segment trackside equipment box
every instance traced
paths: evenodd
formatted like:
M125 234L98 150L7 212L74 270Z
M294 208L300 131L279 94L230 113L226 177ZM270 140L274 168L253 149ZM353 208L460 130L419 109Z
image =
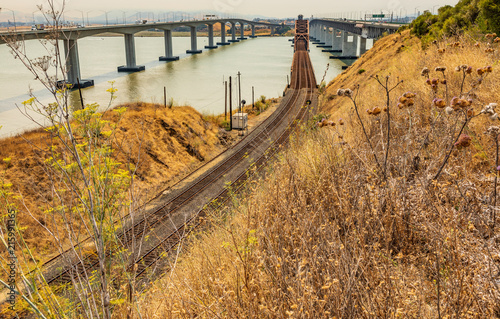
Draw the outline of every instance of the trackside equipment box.
M242 130L247 128L248 120L248 114L246 113L236 113L232 115L232 129L238 129Z

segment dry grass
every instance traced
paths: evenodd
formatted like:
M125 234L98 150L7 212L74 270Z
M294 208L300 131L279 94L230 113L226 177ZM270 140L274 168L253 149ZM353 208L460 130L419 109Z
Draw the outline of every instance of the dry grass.
M267 176L249 185L246 193L235 198L230 208L212 217L213 228L195 237L167 274L138 299L142 318L288 318L496 318L500 317L500 279L499 218L495 204L496 149L493 138L484 132L492 125L498 125L483 115L474 118L464 131L472 140L469 146L454 150L442 173L433 180L457 137L464 115L461 111L449 115L432 105L434 97L446 98L446 86L441 84L435 93L420 74L423 67L431 68L431 78L444 78L433 68L446 65L448 101L460 92L461 74L454 71L456 65L468 64L476 68L493 65L494 69L473 92L477 95L471 106L477 115L485 104L498 101L499 72L496 68L498 56L485 53L485 42L478 49L472 41L461 39L461 46L451 47L439 42L447 51L441 55L435 47L423 52L418 41L404 33L384 38L370 51L330 84L322 99L322 108L337 125L320 128L306 128L298 134L290 147L273 166ZM383 79L390 74L389 83L396 84L398 78L405 81L392 92L390 102L391 138L386 177L374 161L374 153L383 162L387 149L387 113L368 115L364 110L385 106L385 93L371 76L378 75ZM357 101L372 149L362 131L350 100L335 93L340 88L353 88L360 85ZM408 90L416 94L413 106L397 108L398 97ZM466 79L466 93L479 76L475 73Z
M113 154L116 160L124 164L131 163L137 166L135 186L141 201L145 201L184 176L197 167L223 150L219 137L219 127L203 120L203 116L191 107L179 107L167 108L157 105L138 103L126 105L127 109L120 121L117 130ZM50 174L46 172L44 160L50 156L49 151L51 140L48 133L43 130L37 130L0 140L0 159L11 158L10 163L0 162L2 178L5 183L11 183L13 193L22 195L23 204L19 203L20 208L26 205L26 209L21 209L18 215L18 224L25 229L23 236L28 245L35 253L37 259L42 261L56 253L56 247L51 244L51 238L43 229L26 211L30 211L43 224L48 225L53 219L49 216L44 216L42 212L52 199ZM111 111L104 118L114 123L119 118Z
M429 98L432 103L433 96L420 73L425 66L432 70L431 78L441 77L440 73L434 72L434 68L440 66L448 67L448 79L450 87L457 89L461 78L454 73L455 67L463 64L472 65L474 69L491 65L497 65L500 57L498 48L495 54L488 54L483 51L488 47L483 41L479 47L473 46L477 41L469 38L460 40L461 46L452 48L449 44L455 43L455 39L447 41L440 42L426 50L422 50L419 38L410 36L409 31L405 31L401 34L396 34L378 40L372 49L368 50L363 56L328 85L327 91L323 96L322 110L336 117L345 117L353 107L348 100L336 100L336 91L340 88L351 88L359 84L362 97L361 104L362 109L385 104L384 96L371 77L377 75L385 76L390 74L394 80L398 78L404 80L404 84L394 95L401 94L406 91L417 93L416 105L429 107ZM498 80L500 76L497 68L494 73L489 76L489 80L484 83L477 103L489 103L498 100L498 91L500 84ZM439 48L446 48L445 54L437 53ZM442 89L438 94L444 98ZM357 74L361 69L366 70L361 74Z
M141 311L144 318L196 317L255 318L297 317L306 318L414 317L437 318L437 288L436 281L440 281L440 310L442 315L483 318L493 317L500 296L492 277L497 271L494 256L498 256L498 248L494 239L485 240L474 226L475 217L461 207L457 212L455 204L464 201L456 189L448 189L443 192L435 190L428 194L396 180L383 189L373 184L369 174L361 168L365 165L353 156L348 147L339 143L335 131L323 131L299 138L295 145L273 169L274 175L250 188L247 199L237 203L231 222L225 222L223 217L213 218L219 222L211 233L202 234L169 274L154 286L145 296ZM447 200L440 205L438 197L446 194Z

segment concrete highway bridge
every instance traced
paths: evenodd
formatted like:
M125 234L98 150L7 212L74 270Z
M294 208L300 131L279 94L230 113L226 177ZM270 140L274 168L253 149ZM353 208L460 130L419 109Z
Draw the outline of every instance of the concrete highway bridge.
M178 60L179 56L173 56L172 30L182 26L190 27L191 47L186 53L193 54L201 53L197 46L197 26L206 25L208 29L208 45L205 49L213 49L218 47L218 45L225 45L247 39L244 36L244 24L250 25L252 32L250 38L256 37L255 30L257 25L262 25L270 27L272 36L279 24L250 21L242 19L209 19L207 20L200 20L160 23L136 24L129 24L109 26L102 26L79 28L62 28L55 31L51 29L20 32L0 32L0 44L5 44L11 41L19 41L49 38L63 40L66 59L67 84L75 85L80 81L80 87L87 87L93 85L93 80L82 80L80 74L80 67L77 40L87 37L105 33L117 33L124 34L126 58L126 65L118 67L118 72L133 72L145 70L145 66L136 64L136 59L134 35L138 32L153 29L163 30L164 34L165 50L165 55L158 58L161 61L169 61ZM218 23L221 25L221 42L214 43L214 25ZM231 38L226 42L226 31L225 26L229 23L231 26ZM236 24L240 24L240 37L237 39L236 28Z
M311 43L318 45L324 52L341 53L340 55L330 57L336 59L355 59L367 51L367 39L373 39L374 41L385 34L395 33L404 24L382 23L359 20L329 19L320 19L314 18L309 21L310 35Z

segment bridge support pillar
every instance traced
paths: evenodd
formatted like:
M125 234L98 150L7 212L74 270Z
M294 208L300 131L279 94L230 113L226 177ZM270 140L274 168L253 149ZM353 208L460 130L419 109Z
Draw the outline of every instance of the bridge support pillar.
M342 49L342 45L343 41L344 31L336 29L335 28L333 35L332 40L332 49L341 51Z
M214 28L213 24L208 24L208 39L209 43L208 46L205 46L206 49L214 49L218 47L215 45L214 44Z
M324 45L325 43L326 36L325 31L325 27L322 25L321 24L319 30L319 34L318 39L320 41L315 44L319 45Z
M319 42L319 33L318 35L319 26L318 24L314 24L314 25L310 27L311 32L313 40L314 43Z
M164 34L165 52L165 56L159 57L160 62L161 61L172 61L179 60L179 56L173 56L173 52L172 35L172 31L170 30L164 30Z
M67 85L71 89L78 86L78 82L80 82L80 88L90 87L94 85L94 80L82 80L80 73L79 58L77 40L64 40L64 46L66 58L67 82L62 81L58 82L58 86Z
M255 30L256 32L256 27L255 25L251 25L252 31L250 38L255 38L258 37L254 34L256 34Z
M231 43L227 42L226 41L226 29L225 31L226 23L224 22L220 22L221 28L220 34L221 38L221 42L218 42L217 45L228 45Z
M328 36L326 44L327 45L331 48L333 47L333 38L335 35L336 29L334 28L328 28Z
M275 32L275 27L273 26L269 27L271 28L270 31L271 29L271 34L269 35L274 36Z
M349 33L350 32L343 32L343 33L342 53L341 57L351 57L356 58L357 56L357 46L358 42L357 35Z
M240 41L236 39L236 23L232 22L231 23L231 33L232 39L228 41L232 43L236 42L238 42Z
M326 27L324 31L325 36L324 37L324 44L320 45L317 46L320 48L326 48L322 51L330 51L326 49L329 49L332 48L332 44L333 40L332 37L333 37L332 33L335 33L330 31L330 27Z
M342 52L342 48L343 42L344 31L336 29L333 30L332 39L332 50L331 48L330 52Z
M118 72L134 72L141 71L145 70L145 66L141 65L136 65L136 60L135 45L134 34L125 34L124 38L125 42L126 61L126 65L118 67Z
M360 39L359 52L359 56L363 55L367 50L367 39L363 37L360 36L359 39Z
M197 54L202 52L202 51L197 49L197 33L196 26L190 26L191 40L191 49L186 51L186 53L191 54Z
M240 22L240 36L239 40L245 40L248 39L244 37L244 23L242 22Z

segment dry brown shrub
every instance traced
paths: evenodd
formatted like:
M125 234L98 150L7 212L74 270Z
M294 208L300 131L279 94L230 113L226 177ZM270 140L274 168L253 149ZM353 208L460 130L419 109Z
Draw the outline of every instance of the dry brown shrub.
M329 128L298 137L293 146L273 168L273 174L249 187L249 191L228 214L235 217L225 224L223 215L216 219L217 225L212 232L202 234L169 274L147 293L140 313L147 318L192 317L259 318L294 317L315 318L324 316L342 318L401 316L435 318L441 315L483 318L495 316L500 296L497 284L500 264L497 233L491 233L483 223L488 216L475 198L479 193L466 181L448 181L428 187L406 178L392 178L383 183L370 171L360 154L338 138L339 131Z
M385 94L370 77L378 74L405 81L392 93L389 107L391 116L390 149L387 153L387 111L374 116L362 113L371 147L363 135L349 98L323 99L323 111L330 111L333 122L343 117L345 124L301 131L267 176L248 187L248 192L236 199L233 207L212 218L213 228L193 239L185 253L172 264L172 270L144 295L139 310L144 318L222 317L227 318L376 318L399 317L422 318L491 318L500 316L500 236L495 194L496 157L495 142L485 131L496 122L483 115L473 118L462 133L470 137L461 149L455 148L465 116L477 115L486 104L500 100L498 93L499 72L495 69L477 86L478 74L467 73L465 84L461 73L453 73L456 66L466 65L481 69L493 64L498 57L478 52L473 40L460 39L461 45L442 52L422 51L418 41L405 33L382 39L361 59L329 85L325 97L335 94L338 89L353 88L360 83L359 108L363 110L385 104ZM434 105L434 98L444 99L449 105L454 95L465 101L449 114ZM421 74L423 67L429 68L431 77L440 79L436 90L428 86ZM414 93L411 105L397 108L398 98L409 91ZM382 159L388 154L386 177L373 159L373 151ZM354 76L361 66L368 71L361 76ZM397 51L403 42L406 49Z

